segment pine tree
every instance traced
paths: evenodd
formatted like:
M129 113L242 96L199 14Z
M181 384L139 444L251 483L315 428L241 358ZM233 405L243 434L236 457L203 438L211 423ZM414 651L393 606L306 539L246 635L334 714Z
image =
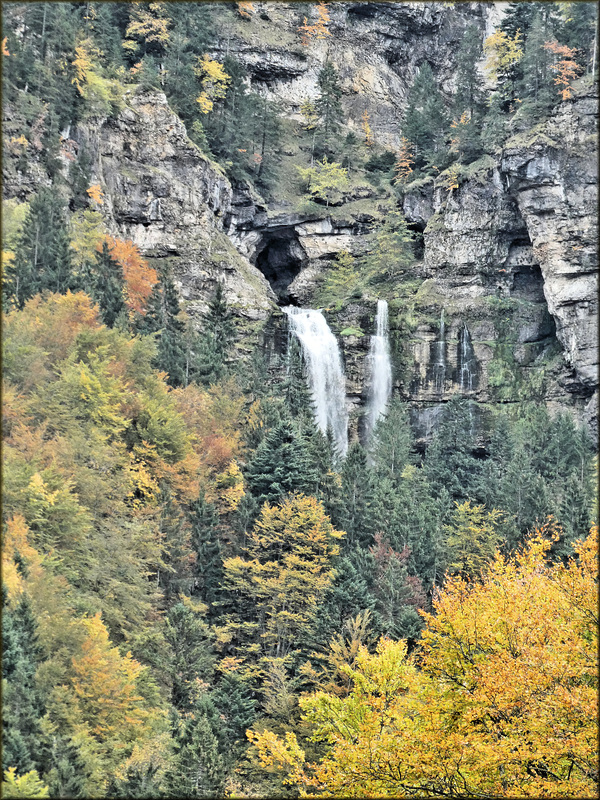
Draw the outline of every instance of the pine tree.
M288 493L297 492L312 493L317 482L317 476L304 443L291 422L283 420L267 434L249 461L245 474L251 492L260 504L267 502L273 503L282 500Z
M22 308L27 300L35 294L44 290L61 293L78 288L72 266L71 253L65 219L65 206L55 190L44 187L33 199L23 225L19 243L16 250L14 263L9 266L4 284L4 292L9 304L14 303L18 308Z
M429 63L425 62L420 69L409 92L406 112L402 128L402 134L413 145L415 168L428 170L435 166L439 169L446 165L447 158L444 143L447 126L447 119L443 101L439 92Z
M191 544L196 556L196 562L193 568L193 583L192 594L197 595L211 607L219 598L219 588L223 576L221 542L218 531L218 516L213 505L206 502L202 496L191 505L188 514L188 518L191 525Z
M104 240L101 251L96 255L96 262L90 275L90 293L99 306L102 320L110 329L119 323L124 324L126 318L126 308L124 294L125 282L121 265L112 258L107 242Z
M2 748L3 770L13 766L20 775L38 767L39 751L39 741L41 737L40 721L45 709L35 681L36 671L44 656L38 641L37 626L28 596L24 594L14 609L8 607L5 587L3 586L2 640L3 644L2 672L3 680L3 707Z
M343 115L341 102L342 92L337 71L331 62L327 61L319 73L318 78L319 95L316 101L316 108L320 116L320 130L322 134L319 155L333 155L333 141L340 128Z

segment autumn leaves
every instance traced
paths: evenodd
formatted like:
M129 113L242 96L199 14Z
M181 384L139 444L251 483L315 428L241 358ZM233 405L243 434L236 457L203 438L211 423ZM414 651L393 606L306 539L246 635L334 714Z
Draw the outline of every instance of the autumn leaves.
M590 797L595 793L597 719L596 665L597 643L597 528L575 546L576 556L564 564L549 565L546 560L553 536L544 527L534 532L522 550L511 559L497 555L479 582L450 577L434 603L434 614L424 614L427 623L417 655L407 659L405 643L382 638L372 655L363 645L342 669L352 685L348 695L319 691L300 700L306 721L313 724L314 739L328 742L328 753L316 763L309 763L293 732L282 739L269 732L248 732L266 766L278 766L286 775L285 783L299 786L302 797L326 794L345 796L449 796Z

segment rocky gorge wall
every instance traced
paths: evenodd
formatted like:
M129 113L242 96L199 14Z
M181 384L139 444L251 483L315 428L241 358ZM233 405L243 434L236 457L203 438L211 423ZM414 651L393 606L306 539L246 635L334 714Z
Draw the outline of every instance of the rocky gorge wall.
M452 191L432 179L408 185L402 202L406 218L422 237L422 249L406 280L407 290L389 298L395 390L411 404L417 435L426 439L443 403L456 393L475 400L479 408L541 396L552 409L567 408L595 429L597 417L597 95L589 89L564 102L554 118L513 136L500 152L469 165ZM232 186L221 168L197 150L163 94L131 91L126 95L124 108L115 118L90 120L78 126L63 144L65 168L85 151L92 162L92 180L101 184L106 200L102 210L111 233L132 240L152 263L169 260L187 312L198 321L219 280L240 324L239 350L248 352L262 336L275 364L285 348L285 319L277 305L313 305L319 283L337 252L364 253L379 212L380 194L371 185L358 186L336 208L305 214L282 191L267 203L247 185ZM461 3L449 8L437 3L331 3L333 37L308 51L300 45L296 31L302 12L294 3L257 3L252 25L232 15L227 34L211 54L217 58L231 52L248 70L252 87L279 101L287 120L298 122L301 101L317 94L317 75L327 56L340 72L348 127L357 130L366 109L379 142L393 148L398 144L406 94L423 59L430 61L448 98L454 90L454 57L467 25L475 21L483 38L493 30L503 4ZM377 296L366 292L335 312L326 313L332 329L338 334L345 360L352 429L357 431L365 399L364 363L374 319ZM4 184L7 196L27 197L39 179L12 173ZM294 169L295 149L282 152L282 172Z

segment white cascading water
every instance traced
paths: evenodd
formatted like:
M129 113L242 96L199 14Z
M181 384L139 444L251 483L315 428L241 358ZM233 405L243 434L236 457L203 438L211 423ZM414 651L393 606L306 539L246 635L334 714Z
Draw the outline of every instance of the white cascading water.
M438 394L443 393L446 370L446 352L445 331L444 308L441 312L439 338L432 345L432 355L435 389Z
M323 433L331 430L338 454L341 458L346 455L348 447L348 412L346 407L345 380L340 352L336 339L320 311L289 306L282 309L288 316L290 329L300 343L307 370L308 381L313 397L316 423Z
M367 404L366 423L367 442L371 439L377 420L385 413L392 390L392 376L389 341L388 314L388 303L383 300L378 300L377 309L375 334L371 337L369 353L367 357L367 373L369 381L369 391Z
M460 350L459 351L459 363L460 385L461 390L466 391L472 391L474 387L474 382L476 363L475 354L470 335L465 323L463 328L459 335Z

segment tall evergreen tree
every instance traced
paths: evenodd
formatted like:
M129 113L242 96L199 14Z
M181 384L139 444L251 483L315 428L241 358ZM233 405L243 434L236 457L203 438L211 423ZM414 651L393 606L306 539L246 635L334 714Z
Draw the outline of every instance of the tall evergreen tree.
M230 354L230 349L235 338L235 327L232 314L227 305L224 295L222 283L218 283L213 297L210 301L207 312L203 317L203 331L197 338L198 355L194 360L191 371L191 377L195 377L201 382L207 385L214 384L226 375L226 360Z
M35 679L36 671L44 656L38 641L37 626L28 596L24 594L14 609L8 607L5 587L3 587L2 632L3 652L2 665L3 687L2 742L3 771L13 766L19 775L38 768L39 744L41 736L40 720L45 710Z
M482 53L481 35L478 27L473 23L467 27L459 48L456 63L456 82L457 88L453 104L453 113L454 119L451 137L456 139L458 152L462 162L467 164L479 157L482 151L480 136L482 120L485 112L483 82L476 63L481 59Z
M327 61L319 73L318 79L319 95L316 101L316 108L320 117L321 142L318 155L333 155L332 144L335 136L339 130L343 116L343 112L341 102L342 92L337 71L331 62Z
M446 489L453 499L464 500L474 496L476 490L477 478L480 468L480 462L473 455L474 442L472 429L471 408L468 403L454 397L445 407L442 419L426 452L424 470L434 492Z
M250 490L260 504L265 502L276 503L292 492L302 492L312 494L318 479L307 449L291 422L282 421L269 432L260 444L250 460L245 473Z
M197 595L211 607L218 600L220 584L223 576L222 548L218 530L218 516L213 505L205 501L204 496L200 498L191 504L188 516L191 526L191 544L196 556L196 563L193 569L193 584L192 593Z
M427 61L421 66L408 95L407 107L401 133L412 143L416 169L429 169L433 166L441 168L447 163L447 152L444 144L448 126L447 117L443 101L436 84L432 70Z
M189 711L196 701L198 679L205 680L212 678L214 659L208 626L198 612L190 606L188 601L178 603L169 610L165 620L164 636L168 646L169 659L165 666L171 689L171 706L181 712Z
M99 306L102 320L108 327L112 328L118 323L124 324L127 318L124 291L125 284L122 266L111 256L106 240L102 245L102 250L96 255L96 262L90 272L90 293Z
M44 290L60 293L76 289L78 283L73 271L70 247L66 224L65 205L55 189L43 188L33 199L24 222L19 243L16 250L14 263L9 266L4 284L5 302L16 304L17 308L22 308L26 301L35 294Z
M176 289L169 269L163 269L148 301L146 315L137 320L137 329L144 334L158 333L158 348L154 366L158 369L168 374L167 382L174 387L187 385L188 365L188 355L185 337L185 326L180 317L180 305Z
M339 517L334 518L334 524L347 534L345 541L350 546L358 544L364 547L373 544L374 522L372 515L372 505L374 497L374 485L373 476L367 462L367 453L359 443L355 442L350 447L346 458L341 469L341 488L343 503L339 511Z

